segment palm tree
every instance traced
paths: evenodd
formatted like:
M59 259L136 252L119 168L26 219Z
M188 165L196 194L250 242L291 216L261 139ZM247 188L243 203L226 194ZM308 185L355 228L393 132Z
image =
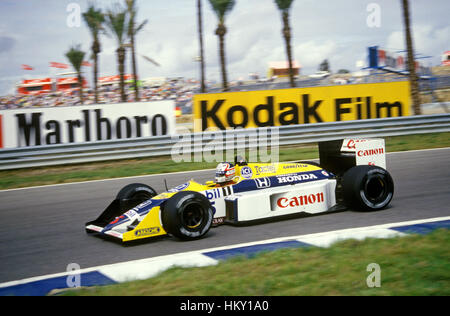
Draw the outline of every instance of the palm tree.
M291 30L289 23L289 12L292 4L295 0L275 0L277 6L280 11L282 16L283 26L282 33L285 40L286 50L289 66L289 73L290 83L291 87L295 87L294 76L292 57L291 38L292 37Z
M105 16L105 23L108 28L110 32L116 39L118 47L116 51L117 52L118 68L119 73L120 77L120 81L121 101L126 103L127 97L125 91L125 82L124 78L125 74L125 67L126 51L125 47L128 33L128 21L127 10L121 7L117 3L114 8L108 9L108 10Z
M414 52L413 47L413 43L411 33L410 21L409 6L409 0L402 0L403 13L403 17L405 28L405 36L407 51L407 57L409 77L411 88L411 95L413 104L414 114L419 116L421 113L420 97L419 92L418 79L415 68Z
M67 51L66 56L73 67L77 73L78 84L79 88L79 93L80 103L83 104L83 85L81 71L82 64L84 60L85 56L86 53L81 50L81 45L75 45L77 46L72 46L68 52Z
M147 24L148 20L146 20L137 27L135 27L136 23L135 18L137 14L136 0L126 0L127 10L129 15L128 34L130 40L132 56L132 65L134 78L134 82L135 100L139 102L139 94L137 78L137 73L136 52L135 37L138 32Z
M204 53L203 36L203 32L202 11L202 1L198 0L197 3L198 26L199 40L200 49L200 53L201 83L201 92L204 93L206 92L205 77L205 68Z
M209 0L213 10L216 14L219 21L218 26L215 33L219 38L219 50L220 58L222 73L222 83L224 91L228 91L228 85L226 69L225 46L225 37L227 30L225 23L225 17L233 8L235 4L236 0Z
M103 30L103 25L105 18L101 10L96 8L91 4L88 9L84 14L83 12L83 17L90 31L93 38L92 48L92 57L94 60L93 77L94 75L94 85L95 103L99 103L98 96L98 56L101 51L101 47L99 39L100 34Z

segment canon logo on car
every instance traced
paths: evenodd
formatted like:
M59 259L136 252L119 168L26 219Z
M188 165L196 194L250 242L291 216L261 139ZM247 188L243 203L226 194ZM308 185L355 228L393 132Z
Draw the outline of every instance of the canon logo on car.
M375 148L377 149L359 150L357 153L357 154L359 157L363 157L375 155L384 154L384 148Z
M277 200L277 206L283 209L288 208L297 207L306 205L310 205L324 202L324 195L323 191L318 193L306 195L302 195L295 197L290 198L282 197Z

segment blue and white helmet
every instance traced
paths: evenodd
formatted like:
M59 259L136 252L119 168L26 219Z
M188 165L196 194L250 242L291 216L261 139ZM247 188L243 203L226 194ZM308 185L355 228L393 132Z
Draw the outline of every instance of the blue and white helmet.
M235 167L233 164L226 162L219 164L216 169L216 174L215 179L216 183L225 183L231 181L235 178L236 173L235 172Z

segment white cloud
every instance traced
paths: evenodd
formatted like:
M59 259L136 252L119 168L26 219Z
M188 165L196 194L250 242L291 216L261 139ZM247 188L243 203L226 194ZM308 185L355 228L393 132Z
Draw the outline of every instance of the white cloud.
M333 57L336 53L338 45L333 40L329 40L322 42L313 40L302 43L295 46L295 55L298 56L298 59L304 68L317 68L321 62L325 59L329 59Z
M425 64L430 63L434 65L439 63L440 54L447 50L450 37L450 26L439 28L435 28L431 25L422 24L414 26L412 31L414 48L416 54L420 54L422 56L432 56L432 58L425 61ZM388 37L386 43L386 48L390 50L405 50L405 40L403 30L392 32Z
M356 61L365 57L368 46L378 45L401 50L404 46L400 6L398 1L378 0L381 10L381 28L369 28L366 24L367 14L366 7L371 1L342 0L330 1L296 0L293 5L291 15L293 57L303 66L302 74L313 73L324 59L328 59L333 71L343 68L353 69ZM54 1L0 1L0 20L9 22L0 22L0 36L9 36L16 40L13 47L10 40L3 40L3 48L11 48L0 55L0 77L4 78L24 73L20 70L20 63L30 64L36 68L35 75L48 73L48 61L66 61L64 54L70 45L82 42L84 50L90 54L91 38L83 22L81 28L67 28L66 23L66 5L74 0ZM137 39L138 53L152 58L162 65L157 67L138 56L138 70L141 77L162 76L166 77L183 76L190 78L199 77L199 65L193 59L199 55L195 1L177 0L165 1L150 1L138 0L139 9L138 20L149 19L148 23ZM226 19L227 28L226 49L229 80L246 77L249 72L258 72L264 77L269 61L286 60L285 44L281 34L282 24L280 14L273 0L236 1L236 6ZM435 0L432 5L427 1L411 1L416 52L432 56L434 64L438 63L443 52L449 49L450 28L447 13L449 7L449 0ZM208 1L204 0L203 5L206 69L208 79L220 80L220 69L218 51L218 40L214 33L217 26L217 19ZM103 36L100 70L101 75L117 75L116 44L113 39ZM0 94L15 84L5 80L0 83ZM103 8L110 6L111 0L95 0ZM78 0L84 11L90 1ZM126 71L131 72L130 62L127 60ZM90 69L88 79L92 77Z

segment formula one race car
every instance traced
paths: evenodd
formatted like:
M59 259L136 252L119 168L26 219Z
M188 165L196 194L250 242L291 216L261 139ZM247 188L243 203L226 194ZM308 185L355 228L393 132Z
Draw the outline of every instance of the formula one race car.
M276 163L248 163L242 158L236 158L234 179L226 184L210 181L203 185L192 180L160 194L146 184L131 184L126 186L118 193L116 198L96 220L86 223L86 232L103 236L109 236L125 242L170 234L181 239L190 240L204 236L213 225L247 223L266 219L277 218L299 214L315 214L347 209L362 211L374 211L387 207L393 197L394 187L392 178L386 169L384 139L346 139L319 143L320 163L308 162Z

